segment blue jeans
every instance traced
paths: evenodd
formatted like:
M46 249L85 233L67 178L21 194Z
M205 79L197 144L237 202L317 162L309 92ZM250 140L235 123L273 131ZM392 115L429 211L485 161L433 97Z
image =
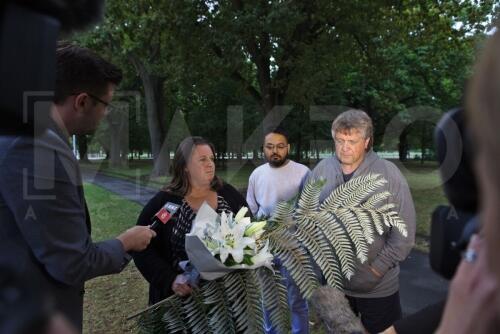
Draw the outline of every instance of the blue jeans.
M279 260L275 260L276 266L280 271L283 278L283 282L287 288L288 296L288 302L291 314L291 334L309 334L309 327L308 308L306 300L301 295L298 287L293 280L284 266L282 266ZM277 334L276 330L270 320L270 312L264 308L264 332L270 334Z

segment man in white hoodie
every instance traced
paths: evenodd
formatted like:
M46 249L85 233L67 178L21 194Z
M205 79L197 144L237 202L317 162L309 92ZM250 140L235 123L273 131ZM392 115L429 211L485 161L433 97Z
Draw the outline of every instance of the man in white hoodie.
M287 133L281 128L276 128L265 133L263 150L267 163L256 168L250 176L247 193L247 201L250 209L255 217L270 217L274 209L279 202L289 200L297 195L304 181L310 173L309 168L303 165L293 161L288 158L290 147ZM280 270L285 279L288 292L288 301L291 311L292 329L292 333L297 334L305 334L309 333L308 310L306 301L301 296L297 286L289 276L285 268L281 266ZM266 309L264 313L265 319L265 333L275 333L276 331L269 318L269 313Z

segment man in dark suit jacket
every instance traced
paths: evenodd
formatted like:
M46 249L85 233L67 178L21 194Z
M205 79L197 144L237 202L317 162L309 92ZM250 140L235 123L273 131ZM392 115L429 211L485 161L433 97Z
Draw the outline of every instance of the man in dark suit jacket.
M51 112L52 122L48 129L38 136L14 135L0 135L0 244L10 243L9 251L0 253L0 258L15 260L20 269L28 272L33 283L54 296L57 308L81 331L84 282L97 276L120 272L130 260L129 251L139 251L146 248L155 233L146 226L133 227L115 238L97 243L92 242L90 235L90 222L83 191L79 166L72 152L68 139L71 134L85 134L93 132L106 112L116 86L121 80L120 70L89 50L72 45L59 45L57 52L57 77L54 101Z

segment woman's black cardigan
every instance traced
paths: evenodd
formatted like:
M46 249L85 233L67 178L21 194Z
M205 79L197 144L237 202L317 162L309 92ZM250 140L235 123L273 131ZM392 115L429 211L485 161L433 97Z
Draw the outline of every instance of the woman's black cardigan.
M158 235L151 242L149 246L142 252L136 252L132 254L135 264L143 276L150 283L149 294L149 303L150 305L158 302L173 294L171 286L176 276L183 271L174 267L174 260L171 253L171 240L172 224L170 221L165 224L161 224L156 230ZM180 205L182 202L182 197L164 191L160 191L146 204L138 218L137 225L147 226L151 224L153 216L160 210L162 206L168 202L176 203ZM234 213L238 212L241 207L248 206L244 198L235 188L228 184L224 183L220 190L216 191L218 195L223 197Z

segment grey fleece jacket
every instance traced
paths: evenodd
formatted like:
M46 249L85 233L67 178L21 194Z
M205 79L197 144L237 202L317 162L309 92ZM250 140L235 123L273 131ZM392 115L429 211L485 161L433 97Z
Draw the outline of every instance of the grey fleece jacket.
M350 281L345 280L344 285L346 295L365 298L377 298L390 296L399 290L399 263L405 259L414 245L416 225L416 216L413 202L407 182L397 167L392 163L379 157L373 151L369 151L361 164L354 173L353 178L362 175L373 173L381 174L388 182L379 191L389 191L391 195L386 202L380 204L394 203L399 214L406 224L408 236L404 237L395 229L385 227L385 233L381 236L375 233L374 242L369 246L368 259L363 265L358 259L355 273ZM336 156L322 160L311 173L311 179L326 178L326 184L321 193L320 200L323 201L335 188L344 183L340 163ZM370 265L384 276L381 278L376 277L369 268Z

